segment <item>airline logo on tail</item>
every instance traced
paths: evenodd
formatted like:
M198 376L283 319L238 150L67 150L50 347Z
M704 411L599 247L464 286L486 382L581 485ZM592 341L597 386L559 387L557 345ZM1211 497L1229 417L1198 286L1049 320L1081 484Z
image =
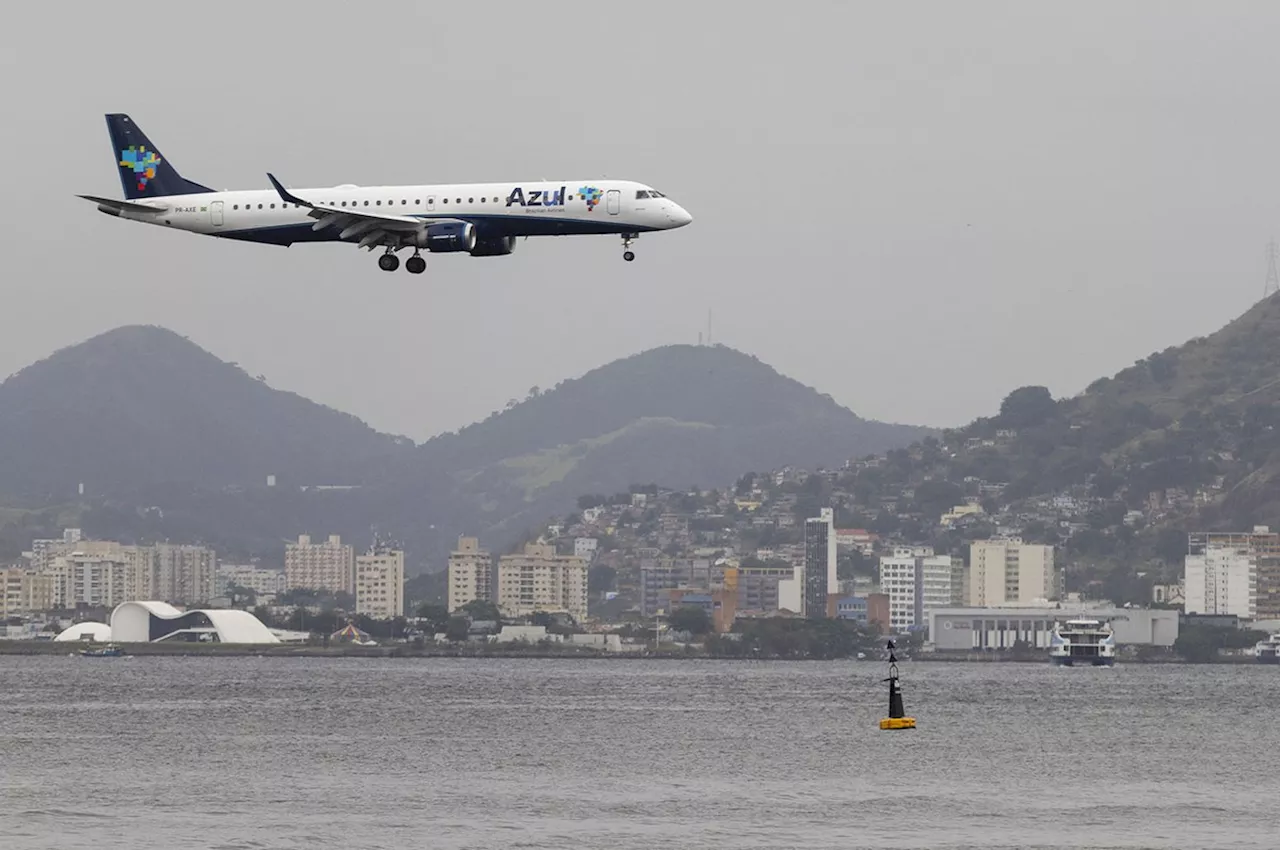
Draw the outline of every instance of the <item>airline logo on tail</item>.
M147 151L144 146L135 145L121 151L120 167L132 169L137 180L137 189L141 191L145 190L148 180L153 179L156 173L156 167L161 161L160 157L153 151Z

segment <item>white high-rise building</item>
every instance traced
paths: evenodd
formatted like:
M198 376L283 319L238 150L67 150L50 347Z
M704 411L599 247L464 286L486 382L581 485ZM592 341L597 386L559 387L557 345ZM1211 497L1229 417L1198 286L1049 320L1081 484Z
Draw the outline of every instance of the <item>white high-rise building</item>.
M55 608L72 608L80 605L112 607L141 597L139 591L144 588L142 573L136 561L126 557L123 551L112 553L94 553L77 551L72 553L55 557L48 573L52 579L52 601Z
M1255 619L1257 615L1258 587L1258 548L1251 534L1191 534L1189 538L1189 552L1185 561L1185 611L1189 614L1235 615L1242 619Z
M822 618L828 615L828 598L838 593L837 564L837 542L834 524L834 511L830 508L822 508L818 517L806 519L804 529L804 616L808 618Z
M355 584L356 612L378 619L388 620L404 615L404 552L396 549L376 547L368 553L357 556L355 566L356 577Z
M557 555L554 546L546 544L527 544L523 553L503 556L499 559L497 604L504 616L514 617L527 616L537 612L566 612L576 620L586 619L588 602L587 583L588 566L580 557Z
M953 583L953 561L949 555L937 555L931 547L897 547L891 555L880 558L880 580L881 592L888 596L890 611L890 627L896 632L927 625L929 613L934 609L950 607L952 601Z
M493 586L493 562L490 553L480 548L477 537L459 537L457 549L451 553L448 565L448 583L447 606L450 613L458 610L475 600L494 601Z
M1055 567L1053 545L1024 544L1019 537L975 542L970 543L969 597L966 601L970 607L992 607L1041 604L1059 598L1058 575Z
M297 543L286 544L285 567L286 579L289 589L303 589L341 593L354 593L354 547L342 543L339 535L331 535L325 543L312 543L309 535L300 535Z

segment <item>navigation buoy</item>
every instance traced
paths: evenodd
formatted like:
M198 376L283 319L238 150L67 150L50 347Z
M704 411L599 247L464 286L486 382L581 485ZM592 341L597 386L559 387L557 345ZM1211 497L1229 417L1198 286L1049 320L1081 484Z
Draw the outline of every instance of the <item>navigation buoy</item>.
M897 665L897 660L894 654L894 642L890 639L886 645L889 652L889 676L886 680L889 684L889 716L880 721L880 730L913 729L917 727L915 718L905 716Z

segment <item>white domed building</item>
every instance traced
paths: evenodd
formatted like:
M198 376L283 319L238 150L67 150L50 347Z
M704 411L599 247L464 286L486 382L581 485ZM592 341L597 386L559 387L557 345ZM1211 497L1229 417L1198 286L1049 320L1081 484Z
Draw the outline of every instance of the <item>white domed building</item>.
M55 636L54 641L61 642L110 642L112 638L111 628L107 624L87 621L85 622L77 623L65 629Z

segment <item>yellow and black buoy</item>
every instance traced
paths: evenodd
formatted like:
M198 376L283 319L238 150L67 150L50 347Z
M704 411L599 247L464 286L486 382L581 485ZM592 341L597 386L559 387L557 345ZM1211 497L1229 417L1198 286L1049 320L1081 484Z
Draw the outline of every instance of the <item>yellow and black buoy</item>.
M904 709L900 683L898 675L897 660L894 654L894 641L889 640L887 646L889 653L889 676L886 680L889 684L889 716L880 721L880 730L916 729L916 718L904 716Z

